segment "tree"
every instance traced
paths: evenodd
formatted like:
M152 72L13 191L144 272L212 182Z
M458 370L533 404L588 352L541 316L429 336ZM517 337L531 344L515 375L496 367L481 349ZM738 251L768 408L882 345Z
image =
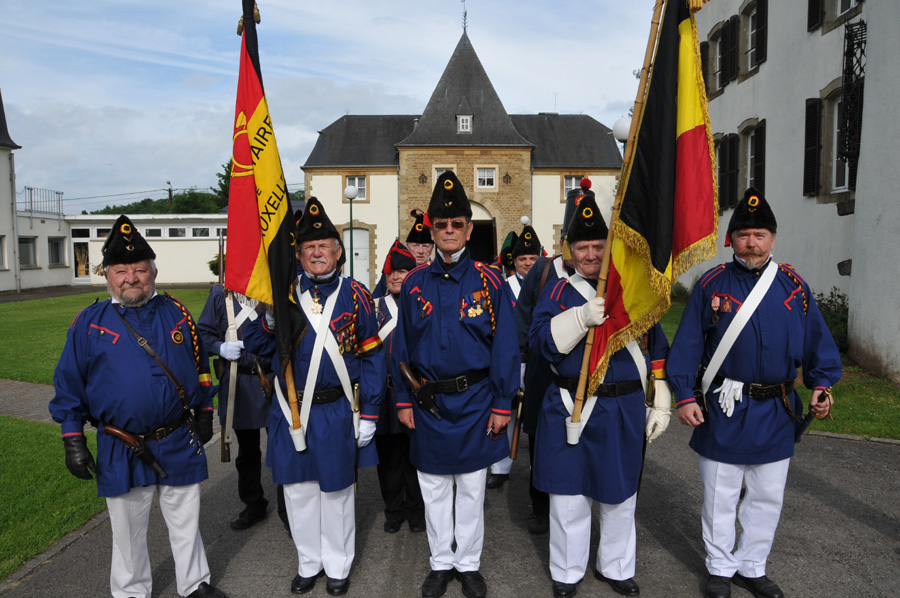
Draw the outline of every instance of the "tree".
M216 187L210 187L210 190L214 193L217 202L221 209L228 205L228 201L230 186L231 171L232 161L230 160L222 164L221 172L215 173L218 180Z

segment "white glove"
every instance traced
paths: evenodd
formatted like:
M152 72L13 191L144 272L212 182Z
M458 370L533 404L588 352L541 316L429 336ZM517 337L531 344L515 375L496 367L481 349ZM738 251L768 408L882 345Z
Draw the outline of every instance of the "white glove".
M605 299L602 297L596 297L579 307L580 315L581 319L585 326L590 327L602 325L609 317L604 314L605 308Z
M370 444L374 436L376 428L376 423L368 420L361 420L359 426L359 435L357 441L358 448L363 448Z
M274 312L267 310L265 313L265 323L267 328L271 330L274 329L275 323Z
M736 402L742 402L743 382L725 378L722 384L718 389L714 389L713 393L719 393L718 402L722 411L727 417L731 417L734 410L734 406Z
M648 444L660 436L666 430L670 420L671 398L671 391L668 384L665 380L654 380L654 387L655 394L653 408L647 408L647 417L645 431Z
M229 361L235 361L239 359L244 349L244 341L226 341L220 344L219 351L218 350L220 356Z
M524 389L525 388L524 381L526 368L526 364L522 362L520 370L520 389Z

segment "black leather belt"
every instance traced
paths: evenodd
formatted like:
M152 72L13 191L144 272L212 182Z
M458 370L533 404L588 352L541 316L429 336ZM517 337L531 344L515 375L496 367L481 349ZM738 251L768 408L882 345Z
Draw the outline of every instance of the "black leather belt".
M342 387L336 387L328 389L315 391L314 390L312 404L315 405L323 404L333 402L343 397L344 393ZM298 390L297 392L299 404L302 404L304 394L302 390Z
M600 384L595 394L598 396L609 397L615 397L630 394L643 389L643 383L639 380L630 380L621 382ZM578 379L567 378L554 374L554 381L559 387L567 390L571 393L577 392Z
M489 369L484 369L463 374L454 378L442 380L429 381L423 384L418 392L422 392L434 394L450 394L464 391L489 376Z
M753 399L762 400L777 398L781 398L790 394L794 388L794 380L775 384L745 383L743 387L743 393ZM725 376L715 376L712 382L714 386L720 386L725 380Z
M187 423L188 419L188 416L184 416L176 422L161 427L147 433L136 435L145 442L154 441L161 441L178 428Z

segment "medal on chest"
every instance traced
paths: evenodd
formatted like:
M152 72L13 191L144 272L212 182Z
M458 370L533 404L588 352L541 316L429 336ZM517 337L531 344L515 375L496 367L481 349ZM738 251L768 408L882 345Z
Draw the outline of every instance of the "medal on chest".
M321 303L321 299L319 293L312 293L312 299L313 303L311 307L312 313L317 315L323 313L323 306Z

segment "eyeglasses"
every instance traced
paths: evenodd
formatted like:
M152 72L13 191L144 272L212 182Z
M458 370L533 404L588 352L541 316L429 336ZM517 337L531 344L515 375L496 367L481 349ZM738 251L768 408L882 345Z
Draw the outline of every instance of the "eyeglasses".
M443 220L439 221L434 221L431 226L437 230L442 230L446 229L449 224L452 228L457 230L462 229L466 226L467 222L459 220L446 221Z

